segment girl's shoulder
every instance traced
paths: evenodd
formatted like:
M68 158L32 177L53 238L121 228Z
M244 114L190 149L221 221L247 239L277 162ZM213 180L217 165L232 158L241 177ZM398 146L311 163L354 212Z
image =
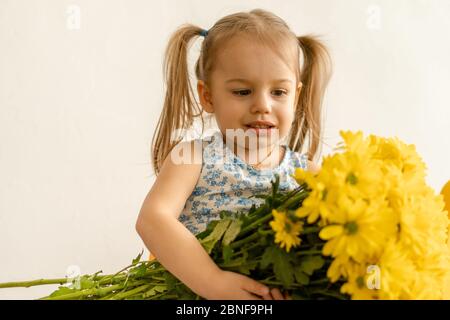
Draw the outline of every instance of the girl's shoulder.
M310 171L313 173L318 173L320 170L320 166L308 159L308 154L306 153L302 153L294 151L290 151L292 155L292 156L303 170Z
M199 178L201 170L201 154L193 146L195 145L194 141L181 141L171 150L164 160L157 176L149 192L144 201L142 212L143 215L148 215L157 212L164 214L170 214L178 218L185 204L195 187Z
M286 147L287 157L289 157L289 165L293 165L295 167L299 167L305 170L309 169L308 168L308 157L306 153L303 153L291 150L287 145Z
M293 151L289 149L291 156L296 165L297 168L298 166L307 171L312 171L310 172L316 173L320 170L320 166L319 166L312 161L308 159L308 154L299 152Z

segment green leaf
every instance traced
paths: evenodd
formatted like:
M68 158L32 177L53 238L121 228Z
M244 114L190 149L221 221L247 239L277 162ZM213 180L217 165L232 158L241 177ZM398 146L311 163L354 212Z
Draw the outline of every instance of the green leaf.
M73 293L77 291L76 289L72 289L64 286L60 286L59 289L58 289L51 294L50 297L55 297L62 296L68 294Z
M146 298L157 294L160 293L167 291L167 285L156 285L148 291L143 294L143 298Z
M275 179L274 183L273 181L271 182L272 186L272 197L275 198L276 193L277 193L280 182L280 176L277 174L275 174Z
M205 230L196 234L196 237L199 239L203 239L209 235L212 232L219 221L220 220L213 220L209 222Z
M96 283L90 279L89 280L88 276L83 276L80 278L80 282L81 290L86 289L90 289L95 287L96 285Z
M269 196L263 194L257 194L253 195L247 198L254 198L252 197L257 198L265 199Z
M131 274L135 277L140 277L144 276L147 272L147 266L144 264L142 264L130 270L130 274Z
M181 300L194 300L192 299L196 296L195 295L188 287L184 285L179 285L181 286L177 286L176 291L178 298L176 299Z
M233 253L233 249L229 246L227 245L223 247L222 256L224 260L224 263L229 263L230 260Z
M238 271L243 274L249 275L251 270L253 270L257 268L258 264L259 263L255 261L253 262L249 262L238 267Z
M166 272L164 274L165 283L168 291L172 291L172 290L176 289L176 285L178 281L178 279L171 274L172 273Z
M293 283L294 279L294 269L291 263L292 256L275 246L267 247L262 257L261 264L261 268L265 269L272 264L274 273L277 279L282 282L284 286L289 287Z
M223 246L227 246L228 245L233 241L235 240L235 239L238 235L241 229L242 221L240 220L232 220L227 229L224 235L222 242Z
M268 266L272 263L273 259L272 254L273 250L272 248L274 247L267 247L264 252L261 260L260 265L262 269L267 269Z
M223 210L219 212L219 215L221 219L233 218L235 215L236 214L231 211L225 210Z
M273 200L272 196L267 196L265 200L265 205L270 208L273 208L272 203L273 203L272 199Z
M208 253L209 254L210 254L215 245L222 237L226 231L231 221L232 220L225 219L227 220L220 220L217 224L212 232L205 238L200 240L200 242Z
M299 267L301 271L308 275L312 275L314 271L318 270L322 268L325 262L323 258L322 257L317 255L318 256L306 256L301 262L300 267Z
M133 265L138 263L140 260L143 254L144 250L142 250L140 254L134 259L133 258L132 263Z
M309 284L309 277L299 269L295 269L294 276L295 274L295 278L298 284L305 285L305 286Z

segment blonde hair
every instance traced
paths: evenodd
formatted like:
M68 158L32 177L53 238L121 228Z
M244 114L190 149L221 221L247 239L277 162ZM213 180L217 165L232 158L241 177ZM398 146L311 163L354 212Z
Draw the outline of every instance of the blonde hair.
M314 35L296 36L281 18L267 11L260 9L256 9L249 12L240 12L226 16L215 23L208 33L202 44L200 54L195 66L196 77L209 85L211 73L214 67L214 58L217 51L233 36L245 34L249 35L255 40L271 49L286 61L291 61L290 66L295 56L294 66L298 81L302 82L303 86L296 107L295 115L290 132L287 137L288 145L292 151L301 151L308 134L309 140L308 158L312 160L318 150L321 131L321 108L323 96L331 74L331 59L326 47ZM182 136L172 137L177 130L189 129L193 125L195 118L200 117L202 124L202 133L204 129L203 109L196 100L189 76L187 59L189 46L192 40L202 35L202 28L189 24L184 24L175 31L171 36L165 52L163 68L166 91L163 109L152 141L152 156L154 171L158 174L163 162L172 149L182 140ZM300 58L303 58L303 66L300 71Z

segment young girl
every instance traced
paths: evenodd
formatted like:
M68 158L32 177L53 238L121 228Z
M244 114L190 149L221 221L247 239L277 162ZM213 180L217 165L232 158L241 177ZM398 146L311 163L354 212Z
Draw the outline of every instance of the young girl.
M164 67L167 89L164 106L153 141L153 164L157 177L142 206L136 225L136 230L151 253L175 276L197 294L207 299L286 299L279 290L270 288L244 275L223 270L217 266L193 235L202 231L211 220L219 219L220 210L241 211L262 203L263 199L249 196L270 191L275 174L280 175L280 190L291 190L298 186L292 176L296 167L318 171L312 161L318 149L320 134L320 110L323 95L331 74L331 64L326 47L313 36L296 36L282 19L271 13L259 9L233 14L221 19L208 31L189 24L181 26L171 37L166 52ZM219 130L207 139L182 140L175 133L191 127L196 117L200 117L204 126L203 111L215 117ZM189 76L187 60L189 44L199 37L204 37L195 69L200 107L195 100ZM309 148L308 153L300 153L308 134ZM238 142L230 139L230 132L238 137Z

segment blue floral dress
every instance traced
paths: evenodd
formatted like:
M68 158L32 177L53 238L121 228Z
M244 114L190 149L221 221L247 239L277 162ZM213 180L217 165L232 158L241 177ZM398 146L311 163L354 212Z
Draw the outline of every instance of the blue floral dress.
M264 199L254 197L249 199L250 196L257 194L264 194L272 190L271 182L275 177L275 173L280 176L279 190L288 192L296 188L298 184L292 176L297 166L307 170L307 155L292 151L287 145L282 145L286 150L283 160L276 168L264 169L257 169L234 154L223 141L222 133L219 131L202 141L203 162L199 179L192 193L187 200L179 219L192 233L196 234L204 230L210 221L219 219L221 210L236 212L244 212L249 210L253 204L257 206L263 203Z

